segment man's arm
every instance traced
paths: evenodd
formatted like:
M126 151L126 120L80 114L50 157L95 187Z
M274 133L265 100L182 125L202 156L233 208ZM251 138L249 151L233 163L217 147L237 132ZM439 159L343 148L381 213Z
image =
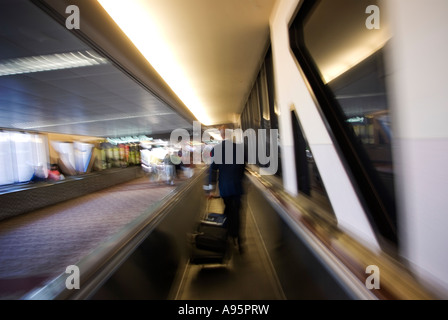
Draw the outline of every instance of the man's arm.
M208 174L207 176L206 183L203 187L203 189L209 193L214 190L216 189L217 178L218 170L218 165L213 161L212 162L208 170ZM211 158L213 159L214 155L214 147L211 151Z

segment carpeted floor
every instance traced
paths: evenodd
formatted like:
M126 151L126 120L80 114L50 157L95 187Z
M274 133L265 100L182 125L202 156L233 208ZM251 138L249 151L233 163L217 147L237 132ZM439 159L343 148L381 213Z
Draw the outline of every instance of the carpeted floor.
M0 299L14 299L19 298L31 288L64 272L67 266L75 264L98 245L143 213L153 204L160 200L177 186L168 185L151 182L145 177L133 181L36 211L8 219L0 222Z

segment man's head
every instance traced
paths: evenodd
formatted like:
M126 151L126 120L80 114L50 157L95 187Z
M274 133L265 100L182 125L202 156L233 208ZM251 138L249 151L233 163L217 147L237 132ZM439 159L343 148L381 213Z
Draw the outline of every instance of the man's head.
M228 125L221 125L219 128L220 133L223 140L226 138L226 129L229 129Z

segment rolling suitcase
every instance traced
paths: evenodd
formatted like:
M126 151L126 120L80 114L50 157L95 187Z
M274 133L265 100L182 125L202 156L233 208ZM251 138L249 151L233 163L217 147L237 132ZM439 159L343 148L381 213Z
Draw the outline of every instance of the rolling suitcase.
M197 249L207 250L215 252L225 252L227 247L227 229L222 226L213 224L209 224L201 222L198 228L195 240Z
M223 214L217 213L209 213L210 201L212 200L208 200L205 216L201 220L194 235L194 241L190 261L195 264L223 263L227 254L228 240L227 242L228 232L226 222L226 218Z

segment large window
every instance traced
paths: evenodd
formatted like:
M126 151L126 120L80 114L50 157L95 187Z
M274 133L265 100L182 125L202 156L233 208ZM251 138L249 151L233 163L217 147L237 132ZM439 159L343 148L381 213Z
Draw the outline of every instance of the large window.
M279 138L272 135L273 131L270 129L278 130L278 116L275 104L275 97L273 72L272 55L270 50L269 50L261 67L256 80L250 93L244 109L241 115L241 126L243 130L252 129L256 131L260 129L266 130L266 147L267 157L271 157L270 152L271 148L270 143L272 139ZM280 151L278 151L277 168L275 175L281 178L281 168ZM263 167L270 167L270 163L265 164L257 163L258 166ZM257 156L257 161L259 160Z
M325 0L317 1L305 0L296 18L290 27L291 44L294 53L308 80L321 112L325 119L330 133L365 207L374 228L387 239L396 242L396 226L393 163L391 148L393 129L390 125L390 117L385 80L384 51L390 38L386 15L381 1L361 0Z

